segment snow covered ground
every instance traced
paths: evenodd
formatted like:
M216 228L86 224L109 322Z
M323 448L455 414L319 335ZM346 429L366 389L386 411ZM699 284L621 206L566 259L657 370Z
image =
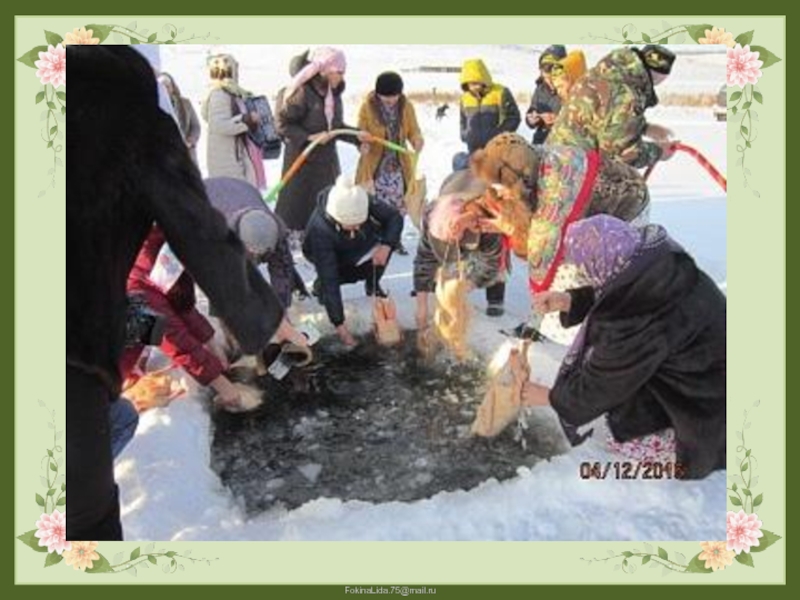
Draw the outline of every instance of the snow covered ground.
M126 538L156 540L669 540L724 539L725 474L719 471L701 482L584 480L579 477L580 463L620 460L606 449L603 423L595 423L595 435L581 447L529 469L521 467L516 478L501 483L491 479L470 492L445 492L419 502L375 504L324 497L290 511L278 508L246 520L241 504L222 484L209 466L211 427L205 394L197 390L178 402L143 415L136 437L117 462L116 473L122 496L122 515ZM724 290L726 279L726 204L724 194L690 157L680 156L658 166L650 179L653 202L651 220L665 225ZM400 69L433 63L458 65L465 57L482 56L505 84L522 89L530 88L537 47L400 46L389 49L348 45L349 68L345 118L353 124L361 94L369 89L376 74L388 67ZM658 107L650 118L671 128L681 140L700 149L724 174L727 170L725 123L716 123L709 109ZM490 357L506 339L498 330L515 326L529 314L524 264L516 262L507 293L507 314L498 320L484 317L485 300L481 291L474 294L475 318L470 344L477 353ZM433 104L416 107L427 143L419 164L432 194L450 171L451 156L461 149L456 114L436 122ZM288 59L302 47L229 47L242 64L243 86L272 95L285 82ZM675 75L664 86L663 90L714 92L724 80L724 55L681 56ZM164 54L163 67L175 76L185 95L199 103L205 87L204 56L208 48L184 46ZM398 303L402 325L413 326L413 302L409 296L416 232L409 222L403 240L411 256L395 256L383 281ZM552 383L566 348L549 343L534 345L531 357L535 380ZM348 311L356 330L368 330L370 310L360 285L345 287ZM455 75L405 74L408 91L455 87ZM292 308L296 317L324 323L319 306L312 300ZM537 409L530 417L536 427L555 427L554 415L550 409ZM357 156L352 146L338 144L345 172L353 172ZM270 184L279 180L280 161L266 162ZM300 269L308 283L313 279L313 269L301 260ZM604 54L603 47L589 46L590 63ZM200 161L204 162L204 140L200 142Z

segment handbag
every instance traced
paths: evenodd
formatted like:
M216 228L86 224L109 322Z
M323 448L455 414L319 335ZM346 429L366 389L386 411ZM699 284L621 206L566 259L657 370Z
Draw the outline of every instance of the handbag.
M264 159L273 159L279 157L282 149L282 141L277 132L273 114L268 99L264 96L252 96L243 99L248 112L256 112L260 117L260 121L257 127L248 130L247 134L252 141L260 148Z

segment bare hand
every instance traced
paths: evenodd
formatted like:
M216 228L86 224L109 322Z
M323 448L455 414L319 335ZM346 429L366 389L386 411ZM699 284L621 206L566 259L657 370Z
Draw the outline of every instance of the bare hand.
M350 347L354 347L358 344L355 339L344 324L336 327L336 331L340 339L345 346Z
M645 135L650 138L657 141L666 141L672 138L673 134L672 130L660 125L654 124L649 124L646 130Z
M308 347L308 340L306 336L293 327L289 321L284 317L274 337L273 342L280 343L286 341L290 342L302 347Z
M664 141L657 144L662 148L662 152L660 160L665 161L670 159L674 156L676 151L674 144L679 143L675 141Z
M220 375L209 384L217 393L217 403L222 406L229 409L235 409L239 407L241 403L241 398L238 390L224 375Z
M379 245L376 249L373 255L372 261L374 266L379 267L384 266L387 264L391 250L390 246L384 245Z
M569 312L571 305L571 295L565 292L548 291L535 295L533 299L533 307L536 312L540 314L546 314L552 312Z
M504 221L498 217L490 219L480 219L478 223L481 232L489 234L498 234L507 235L507 233L504 229Z
M540 115L535 112L531 112L526 115L526 121L529 127L533 128L537 126L538 122L540 119Z
M422 138L417 138L412 142L412 146L414 150L416 153L420 153L422 150L424 146L424 139Z
M369 144L374 141L374 136L366 131L359 131L356 137L363 144Z
M321 132L313 134L308 136L309 142L314 143L318 143L322 145L326 144L332 137L329 132Z
M539 384L528 381L523 385L522 394L522 405L531 407L536 406L550 406L549 395L550 389Z
M541 117L545 124L549 126L553 124L554 123L556 118L556 114L554 113L545 113L541 115Z
M363 156L368 154L370 150L370 144L368 143L362 143L359 148L360 154Z

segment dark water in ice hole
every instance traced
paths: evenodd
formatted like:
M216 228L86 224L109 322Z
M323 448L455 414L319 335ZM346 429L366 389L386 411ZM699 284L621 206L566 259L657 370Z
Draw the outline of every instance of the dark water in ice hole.
M545 426L520 430L526 445L515 439L516 425L492 440L470 437L468 431L485 391L485 361L457 364L441 356L427 362L415 351L413 331L401 347L392 349L377 346L371 336L355 349L347 353L334 337L321 340L315 347L315 362L307 368L293 371L282 383L267 377L257 379L257 385L265 390L265 404L255 411L240 416L218 411L213 415L214 431L210 464L236 496L242 498L248 514L254 515L280 502L291 509L321 496L373 502L408 501L429 497L441 491L467 490L490 478L502 480L514 477L519 466L530 466L561 451L562 435Z

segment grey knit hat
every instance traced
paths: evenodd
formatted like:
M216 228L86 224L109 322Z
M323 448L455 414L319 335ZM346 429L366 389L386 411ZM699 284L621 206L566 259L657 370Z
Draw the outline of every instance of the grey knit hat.
M273 250L277 245L279 237L279 230L277 222L265 212L257 209L252 209L245 212L240 218L237 225L237 233L248 252L257 256L261 256Z

